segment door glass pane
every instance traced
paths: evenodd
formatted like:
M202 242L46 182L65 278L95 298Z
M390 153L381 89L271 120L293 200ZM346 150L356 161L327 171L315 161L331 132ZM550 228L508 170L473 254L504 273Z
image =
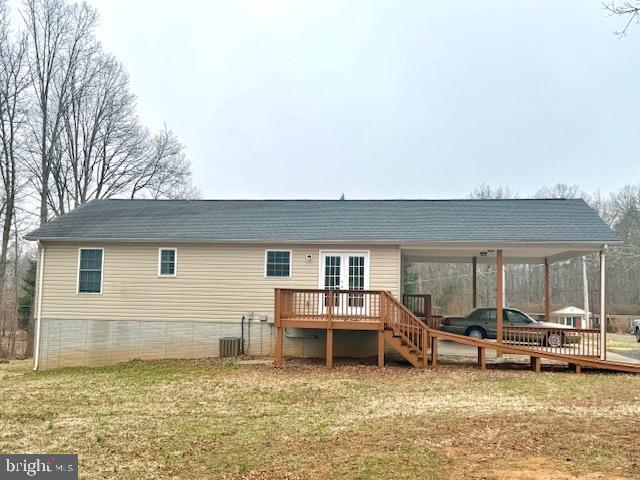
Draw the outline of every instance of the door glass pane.
M349 290L363 290L365 283L365 256L349 256L348 260L349 266L348 274ZM362 307L364 303L364 296L356 294L349 294L349 306Z
M324 284L325 289L337 290L340 289L341 263L341 256L326 256L325 259ZM339 295L334 296L334 305L338 305ZM327 303L326 298L325 300L325 306Z
M365 260L364 256L349 256L349 289L356 290L364 290L365 272Z
M340 280L341 258L340 256L326 256L325 259L325 289L340 289Z

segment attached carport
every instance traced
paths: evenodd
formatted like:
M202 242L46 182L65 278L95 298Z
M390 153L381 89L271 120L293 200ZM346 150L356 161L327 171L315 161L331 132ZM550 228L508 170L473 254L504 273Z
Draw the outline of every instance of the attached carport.
M404 245L402 249L402 261L414 263L431 263L468 264L472 277L472 307L477 307L478 264L495 264L496 280L497 340L499 344L503 341L503 321L502 311L505 306L505 264L522 264L543 266L544 271L543 296L545 320L551 321L550 268L552 264L591 254L599 254L600 282L600 318L606 318L606 255L610 244L621 243L616 239L612 239L607 242L597 241L534 242L526 241L461 243L452 247L451 242L416 245ZM606 322L600 322L600 345L606 345ZM601 359L606 359L606 349L602 347L600 355Z

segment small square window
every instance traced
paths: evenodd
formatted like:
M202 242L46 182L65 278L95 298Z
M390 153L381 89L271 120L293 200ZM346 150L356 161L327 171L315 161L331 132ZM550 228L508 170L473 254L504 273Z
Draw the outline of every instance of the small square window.
M176 276L177 250L174 248L166 249L162 247L159 251L159 261L158 272L159 276Z
M280 251L270 250L266 252L266 258L265 277L290 277L291 269L291 251Z

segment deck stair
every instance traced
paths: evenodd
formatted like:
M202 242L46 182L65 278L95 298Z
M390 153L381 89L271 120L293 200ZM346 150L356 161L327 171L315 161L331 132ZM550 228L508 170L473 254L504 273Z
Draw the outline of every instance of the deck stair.
M426 366L423 358L420 358L416 349L404 344L400 336L396 336L392 330L388 329L384 331L384 336L386 343L393 347L398 353L416 368L422 368Z

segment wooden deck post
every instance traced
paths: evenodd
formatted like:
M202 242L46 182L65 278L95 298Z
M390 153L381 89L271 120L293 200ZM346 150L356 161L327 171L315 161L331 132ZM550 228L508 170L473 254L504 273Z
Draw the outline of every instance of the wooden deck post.
M437 365L438 351L438 338L434 337L431 337L432 344L431 351L431 365L432 367L436 367Z
M327 321L326 344L326 368L333 368L333 321L334 299L334 290L328 290L327 295Z
M580 374L581 372L581 365L574 363L569 363L568 365L570 370L574 371L576 374Z
M429 365L429 350L431 343L431 337L428 330L425 330L423 334L424 334L423 347L423 368L427 368Z
M550 316L550 268L549 263L547 257L544 260L544 290L543 294L544 300L544 317L547 322L551 321Z
M497 342L499 346L502 344L503 338L503 310L504 286L503 282L504 278L503 271L504 271L503 256L503 251L499 248L496 253L496 279L497 283L496 302L496 316L497 338ZM497 348L497 355L501 356L501 349Z
M530 362L531 370L537 373L541 372L541 357L531 356L530 358Z
M472 308L477 308L477 258L475 255L472 259Z
M478 365L480 366L481 370L486 370L486 351L485 347L478 347L477 352L478 350Z
M274 308L274 321L276 333L275 346L275 352L274 367L279 368L283 367L283 328L281 324L281 289L275 289Z
M383 331L382 329L378 331L378 367L384 367L385 361L385 348L384 329Z

